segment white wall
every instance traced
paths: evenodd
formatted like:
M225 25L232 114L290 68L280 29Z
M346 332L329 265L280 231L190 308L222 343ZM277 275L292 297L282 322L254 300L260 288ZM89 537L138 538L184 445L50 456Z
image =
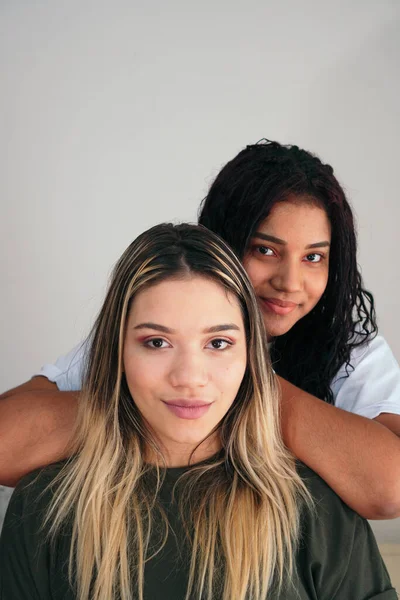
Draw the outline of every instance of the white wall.
M399 272L397 255L399 150L400 128L399 111L400 5L397 0L315 0L177 1L44 1L3 0L0 5L0 196L1 358L0 392L23 381L42 365L68 350L86 334L101 301L110 267L128 243L146 227L166 219L195 220L198 203L221 166L245 145L264 137L295 143L315 151L334 166L353 203L359 221L360 261L367 286L374 291L381 329L400 360L400 322L398 318Z

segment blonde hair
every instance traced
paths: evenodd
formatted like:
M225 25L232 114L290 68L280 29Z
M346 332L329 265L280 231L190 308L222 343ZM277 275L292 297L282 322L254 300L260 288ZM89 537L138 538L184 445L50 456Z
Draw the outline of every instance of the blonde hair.
M241 306L247 339L247 368L236 399L218 427L223 449L214 459L193 467L180 478L186 492L180 496L181 517L190 536L191 558L186 599L263 600L274 584L280 586L290 579L299 531L299 511L307 492L296 471L293 457L282 444L279 423L279 398L267 350L264 327L250 283L239 261L225 243L206 229L198 226L165 224L154 227L137 238L124 253L116 265L105 301L92 332L91 347L72 450L72 457L59 474L46 519L52 539L71 518L72 522L69 575L79 600L143 599L145 563L151 558L149 544L155 511L161 511L165 527L160 549L168 537L168 521L157 500L164 473L162 453L129 393L123 373L123 345L127 316L132 302L139 291L164 279L199 275L213 279L236 296ZM159 457L153 494L144 483L150 466L143 460L148 447Z

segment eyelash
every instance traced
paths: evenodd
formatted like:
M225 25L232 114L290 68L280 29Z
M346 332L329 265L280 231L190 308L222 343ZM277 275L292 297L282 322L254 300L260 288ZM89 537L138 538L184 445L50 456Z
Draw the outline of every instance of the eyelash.
M267 257L276 256L276 254L273 248L267 246L259 245L258 245L254 247L255 251L262 256ZM321 260L316 262L312 261L305 261L310 263L311 264L318 264L323 261L326 257L323 253L319 252L312 252L304 256L306 258L310 256L320 256ZM272 251L275 254L271 255L263 254L260 250L261 248Z
M152 350L156 350L165 349L163 348L155 347L150 345L152 342L159 341L167 343L163 338L157 337L155 337L150 339L144 340L143 345L148 348Z
M306 258L310 256L318 256L320 257L320 261L317 261L316 263L313 261L306 261L309 262L312 264L317 264L321 262L325 259L325 256L323 254L316 252L315 253L311 253L307 255L306 254Z
M256 245L255 247L254 245L254 250L258 253L263 256L268 256L260 251L262 250L260 249L270 250L273 252L274 252L272 248L266 246L260 245Z
M215 338L209 341L207 345L211 344L214 342L222 342L227 344L228 345L224 348L212 348L212 350L214 350L218 352L222 352L229 349L229 347L231 347L233 346L233 342L224 338Z
M234 345L233 341L223 338L214 338L207 343L206 348L210 344L217 342L222 342L227 344L226 348L219 349L221 348L209 348L211 349L220 352L227 350ZM147 348L151 350L160 350L167 349L164 347L156 347L149 345L155 341L160 341L170 344L162 338L158 337L154 337L143 341L143 345Z

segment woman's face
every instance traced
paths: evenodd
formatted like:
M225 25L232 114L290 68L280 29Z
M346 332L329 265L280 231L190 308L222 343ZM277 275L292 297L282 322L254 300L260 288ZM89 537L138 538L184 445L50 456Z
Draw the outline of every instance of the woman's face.
M129 389L136 405L163 447L169 466L185 464L194 448L205 439L225 415L235 399L246 369L246 340L241 310L237 299L217 283L198 275L181 280L169 279L145 289L136 296L129 313L124 345L124 370ZM218 436L213 436L196 453L196 459L201 460L219 449Z
M295 323L310 312L319 301L327 285L329 269L329 251L331 239L331 228L329 220L324 209L298 196L294 201L277 202L273 207L268 217L261 223L251 240L249 248L244 258L243 264L253 284L261 308L268 337L283 335L291 329Z

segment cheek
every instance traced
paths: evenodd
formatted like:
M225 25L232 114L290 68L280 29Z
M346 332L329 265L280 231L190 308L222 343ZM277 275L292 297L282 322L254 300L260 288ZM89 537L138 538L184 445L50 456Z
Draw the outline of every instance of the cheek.
M230 404L234 401L244 376L246 368L246 357L244 353L243 356L238 357L235 361L230 361L229 364L214 370L213 378L217 384L219 391L226 401Z
M328 272L322 273L311 282L310 283L310 290L312 298L315 304L320 300L326 288L328 281Z
M265 268L262 267L259 262L252 257L248 257L243 260L243 265L251 282L254 287L258 286L257 285L265 274Z
M124 365L125 375L130 392L135 401L140 402L141 397L151 390L155 383L154 370L153 368L149 368L148 361L142 361L136 357L135 358L125 361Z

